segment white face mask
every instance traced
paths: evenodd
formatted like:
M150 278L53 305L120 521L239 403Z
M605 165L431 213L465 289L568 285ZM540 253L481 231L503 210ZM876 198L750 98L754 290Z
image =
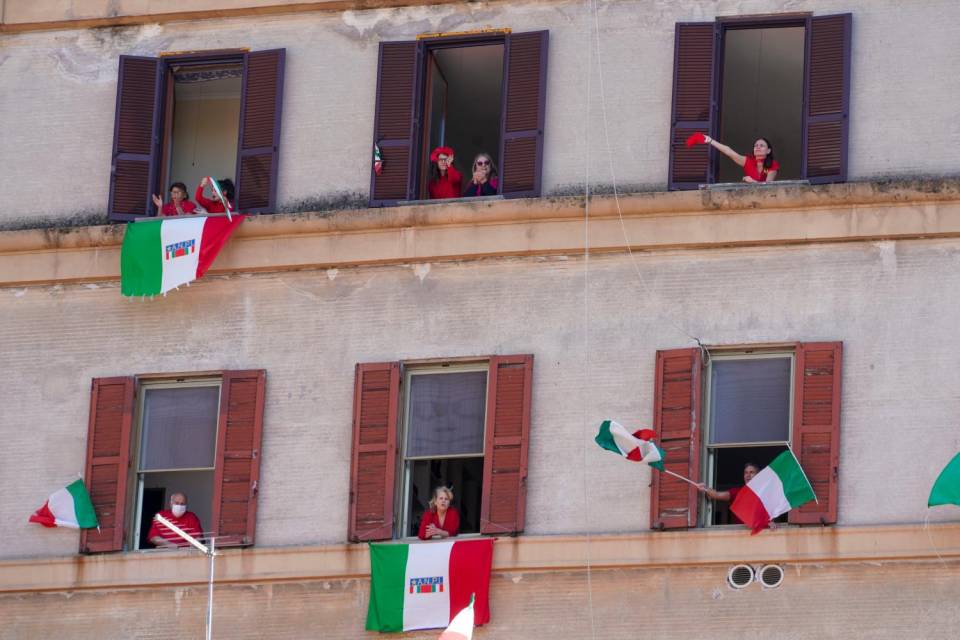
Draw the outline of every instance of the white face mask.
M186 505L178 504L172 506L171 510L175 517L179 518L179 517L183 516L187 509Z

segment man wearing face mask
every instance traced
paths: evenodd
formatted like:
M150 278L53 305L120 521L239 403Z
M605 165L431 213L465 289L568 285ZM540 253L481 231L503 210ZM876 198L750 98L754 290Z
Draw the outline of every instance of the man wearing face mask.
M202 527L199 519L193 512L187 511L187 500L184 493L178 492L171 495L170 500L170 510L162 510L158 513L186 533L194 537L202 536ZM154 520L148 534L149 541L159 548L169 548L186 547L189 543L160 522Z

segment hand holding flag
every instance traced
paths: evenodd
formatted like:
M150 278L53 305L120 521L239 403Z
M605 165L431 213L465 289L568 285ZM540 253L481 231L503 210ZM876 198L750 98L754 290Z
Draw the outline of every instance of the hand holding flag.
M697 144L706 144L707 140L706 136L700 132L696 132L689 136L686 141L686 145L688 148L693 146Z

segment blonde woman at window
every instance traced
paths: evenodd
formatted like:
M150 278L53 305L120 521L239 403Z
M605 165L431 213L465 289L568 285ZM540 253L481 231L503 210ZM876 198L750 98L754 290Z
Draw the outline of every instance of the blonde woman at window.
M741 155L728 146L701 133L696 133L687 138L687 147L696 144L708 144L715 148L744 169L743 182L753 183L770 182L775 180L780 167L779 163L775 159L774 150L769 140L763 137L757 139L754 144L753 155L747 156Z
M437 486L434 491L434 498L429 502L429 507L424 513L420 523L418 537L423 540L434 538L444 538L459 535L460 519L458 511L451 504L454 496L451 488L444 486Z
M489 154L485 153L480 153L475 157L472 167L473 174L471 182L466 186L463 197L489 196L497 194L497 173L496 168Z

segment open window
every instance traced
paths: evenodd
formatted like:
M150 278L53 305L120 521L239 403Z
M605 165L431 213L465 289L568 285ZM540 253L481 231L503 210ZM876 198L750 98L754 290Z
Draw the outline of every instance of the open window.
M711 349L707 360L699 348L658 351L655 378L654 426L664 452L666 469L721 491L743 485L743 467L748 461L763 467L790 445L813 486L818 502L812 502L788 513L788 522L829 524L837 522L840 418L841 342L771 346L735 350ZM651 491L651 527L657 529L680 528L726 524L729 520L727 505L702 501L699 492L681 479L654 473Z
M81 534L81 553L153 548L146 538L154 514L166 507L172 493L186 493L189 507L199 518L205 532L218 537L217 546L251 545L254 541L265 375L263 371L228 371L216 376L161 378L100 378L93 381L85 477L100 524L99 530L84 530Z
M202 177L229 178L236 184L235 207L246 213L263 213L275 211L284 54L284 49L257 52L227 51L164 56L159 58L120 56L108 215L111 220L120 221L158 214L151 195L158 194L166 200L172 182L186 183L188 199L193 200L194 190Z
M414 536L436 486L452 486L455 496L453 504L461 514L461 533L509 534L523 531L533 356L495 356L479 361L422 365L394 363L358 364L356 374L349 524L348 538L354 542Z
M814 183L846 181L850 74L851 13L828 16L777 16L743 19L720 19L712 23L680 23L676 24L674 80L669 175L670 189L694 189L705 183L741 181L744 170L705 144L687 148L684 141L694 132L708 133L744 155L751 155L754 141L763 136L772 143L780 168L777 179L804 179Z
M464 187L471 177L473 157L482 152L489 154L498 169L497 192L506 197L537 197L540 192L545 101L548 31L513 34L494 30L478 34L451 34L425 37L413 42L388 42L380 45L373 143L380 151L383 163L380 175L371 167L371 206L393 205L400 201L427 199L427 185L431 178L430 150L440 145L454 148L457 168L463 175Z

